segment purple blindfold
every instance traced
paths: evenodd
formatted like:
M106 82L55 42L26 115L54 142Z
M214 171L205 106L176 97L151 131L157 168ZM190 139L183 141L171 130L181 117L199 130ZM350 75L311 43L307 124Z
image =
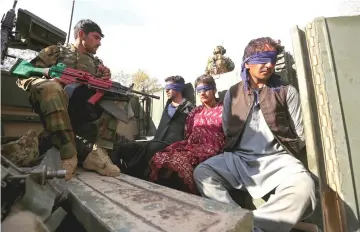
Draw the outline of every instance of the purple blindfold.
M204 92L202 91L215 90L216 88L216 87L212 85L203 85L196 87L196 92L199 93Z
M174 84L169 84L165 85L165 89L167 90L171 90L169 89L174 90L180 92L182 92L184 88L185 84L179 83L172 83Z
M245 65L246 63L251 64L265 64L270 63L274 65L276 64L277 58L277 52L275 51L266 51L262 52L258 52L247 58L243 61L241 68L241 78L244 82L244 86L247 90L248 82L248 71L245 67Z

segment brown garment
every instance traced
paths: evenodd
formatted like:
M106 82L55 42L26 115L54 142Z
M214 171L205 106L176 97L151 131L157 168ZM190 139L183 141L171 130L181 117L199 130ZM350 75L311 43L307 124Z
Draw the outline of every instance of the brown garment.
M6 232L48 232L50 231L39 216L29 211L18 211L20 212L15 212L7 217L2 223L1 227L1 231Z
M259 102L261 110L266 122L274 136L281 145L292 154L296 156L300 153L302 148L303 148L301 140L291 126L291 119L287 112L286 96L288 89L287 84L282 83L279 90L274 90L267 86L265 86L259 90ZM242 81L230 87L231 103L231 113L228 117L228 130L226 133L226 137L225 150L230 151L234 150L237 143L242 133L246 121L254 102L254 95L252 89L244 90L244 85Z

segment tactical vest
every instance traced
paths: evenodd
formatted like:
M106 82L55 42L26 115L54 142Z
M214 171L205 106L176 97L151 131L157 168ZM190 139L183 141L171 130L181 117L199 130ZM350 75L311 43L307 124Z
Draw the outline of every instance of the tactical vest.
M64 63L67 67L76 69L91 73L91 74L96 76L98 74L97 70L99 65L102 64L101 60L93 56L92 54L88 53L79 53L75 47L71 45L63 45L59 44L57 45L60 50L59 59L58 57L57 63Z

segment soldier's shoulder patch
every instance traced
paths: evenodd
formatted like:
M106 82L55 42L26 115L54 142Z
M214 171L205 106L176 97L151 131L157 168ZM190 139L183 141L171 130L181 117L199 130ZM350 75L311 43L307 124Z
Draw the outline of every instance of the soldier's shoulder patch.
M37 61L36 65L37 64L39 66L46 66L53 65L55 64L60 52L59 48L55 45L52 45L45 48L41 51L39 53L36 59Z
M47 47L42 51L46 54L49 55L51 55L57 53L61 50L60 49L57 45L52 45Z

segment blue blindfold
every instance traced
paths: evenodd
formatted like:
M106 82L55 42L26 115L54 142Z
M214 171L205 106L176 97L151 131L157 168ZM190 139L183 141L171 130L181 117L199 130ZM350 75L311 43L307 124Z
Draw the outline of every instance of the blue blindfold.
M174 84L169 84L165 85L165 89L168 90L174 90L180 92L182 92L184 88L185 84L179 83L172 83Z
M212 85L203 85L196 87L196 92L199 93L204 92L202 91L215 90L216 88L216 87Z
M265 64L270 63L274 65L276 64L277 58L277 52L275 51L266 51L262 52L258 52L247 58L243 61L241 68L241 75L240 73L241 78L244 82L244 87L247 88L248 74L246 67L245 69L245 64Z

